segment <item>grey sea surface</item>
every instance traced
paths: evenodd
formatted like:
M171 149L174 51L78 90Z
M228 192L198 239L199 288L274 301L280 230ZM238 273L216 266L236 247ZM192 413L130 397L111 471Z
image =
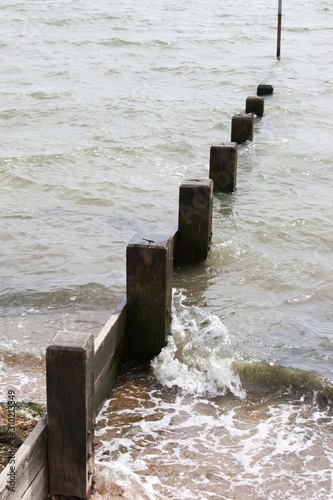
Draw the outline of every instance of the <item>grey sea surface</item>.
M9 388L14 388L18 398L45 402L44 350L57 331L91 331L96 335L125 294L125 248L134 234L144 231L168 232L177 226L179 186L184 179L208 176L210 145L217 141L230 141L231 115L244 111L246 97L255 94L258 83L273 84L275 93L265 99L265 116L255 121L254 141L239 145L236 193L214 196L213 239L207 262L179 269L174 276L174 318L170 343L147 371L123 374L114 393L124 406L115 408L114 398L105 405L99 418L97 460L101 496L108 498L118 489L127 498L198 498L240 498L333 499L331 403L333 377L332 198L333 172L332 158L333 32L332 3L320 0L297 1L283 5L281 60L276 60L277 5L259 0L225 2L192 0L147 2L67 1L3 1L0 7L0 116L1 138L0 165L0 388L3 401Z

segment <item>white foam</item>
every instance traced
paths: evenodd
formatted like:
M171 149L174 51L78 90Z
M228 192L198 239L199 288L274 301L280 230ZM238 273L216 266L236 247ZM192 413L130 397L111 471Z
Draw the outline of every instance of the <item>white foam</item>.
M8 390L11 389L15 391L15 399L18 401L35 401L33 402L44 404L46 400L45 373L45 369L44 364L41 364L39 359L29 358L10 358L5 361L0 362L0 394L3 400L5 400Z
M96 448L96 457L99 472L105 480L122 489L122 498L147 500L168 498L182 500L221 498L235 498L249 500L260 498L287 500L322 500L333 499L333 479L332 475L333 455L332 412L294 399L291 394L265 396L262 400L246 399L238 378L232 368L234 356L228 332L218 317L202 311L197 307L184 307L182 293L178 292L174 297L172 334L166 346L152 364L154 374L138 371L122 377L112 397L103 408L97 420L96 438L100 440ZM115 498L108 495L99 498Z
M155 375L161 383L170 388L176 386L188 392L204 395L224 395L229 391L238 397L244 397L245 393L241 386L239 378L232 368L233 357L230 349L228 331L218 317L193 306L189 308L183 306L184 297L180 291L174 294L174 300L172 328L172 334L169 338L167 346L163 349L159 356L153 360L152 365Z
M152 380L144 387L134 381L121 387L119 394L104 407L98 421L97 435L104 440L96 450L99 471L107 470L105 478L124 488L123 498L171 498L179 500L191 499L232 498L252 499L257 498L272 498L300 500L325 500L332 497L332 469L333 453L332 416L330 412L297 402L289 403L284 400L249 402L231 397L203 398L184 393L157 389ZM139 387L148 391L145 398L139 398L136 405L132 398Z
M113 483L121 487L126 493L125 500L155 500L163 497L154 492L154 487L159 481L157 477L149 478L146 480L142 479L139 475L133 472L130 467L128 467L118 462L114 463L104 462L100 462L96 461L96 478L97 483L101 479L109 483ZM104 496L101 498L109 498L109 496Z

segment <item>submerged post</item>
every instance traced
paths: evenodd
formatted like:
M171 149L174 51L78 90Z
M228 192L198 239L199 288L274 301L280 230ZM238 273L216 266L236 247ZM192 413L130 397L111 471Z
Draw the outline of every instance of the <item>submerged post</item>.
M180 187L179 196L179 214L177 252L178 259L182 262L198 262L206 259L209 249L212 231L213 180L209 179L200 180L196 179L183 182Z
M214 191L218 191L226 193L232 193L236 188L237 159L238 155L238 144L235 142L222 143L214 142L210 149L210 163L209 178L214 181Z
M236 114L232 117L231 134L231 142L235 142L239 144L244 142L248 140L252 142L253 138L254 118L253 114L249 113L250 114Z
M52 344L46 350L47 411L47 425L49 492L51 496L55 495L73 497L80 499L88 499L93 491L94 453L93 449L94 427L93 420L94 376L94 338L92 334L75 332L59 332L55 337Z
M282 15L282 0L278 0L278 14L277 33L277 51L276 55L278 60L280 60L281 44L281 35Z
M248 96L246 100L246 107L245 111L248 115L248 113L252 113L256 115L258 117L262 117L264 114L264 99L263 97L255 96Z
M273 94L274 89L272 85L268 84L259 84L257 88L257 96L264 96Z
M143 236L135 235L127 246L127 309L126 332L126 349L128 358L138 360L149 360L156 356L166 344L167 336L170 332L173 264L173 239L164 235L148 234Z

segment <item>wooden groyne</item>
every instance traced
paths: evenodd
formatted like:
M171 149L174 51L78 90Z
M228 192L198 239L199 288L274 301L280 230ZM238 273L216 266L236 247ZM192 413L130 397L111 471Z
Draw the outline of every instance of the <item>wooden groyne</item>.
M146 361L156 356L166 344L171 326L172 273L178 266L203 261L207 258L212 236L213 192L232 193L236 188L238 144L253 138L253 123L256 116L263 116L263 96L272 93L272 87L266 85L257 89L258 97L247 99L245 113L236 115L232 118L231 141L213 143L210 150L209 177L204 179L188 179L181 184L179 190L178 227L166 234L140 234L133 237L126 248L126 296L95 339L91 333L73 332L58 332L46 351L47 414L38 424L16 453L14 465L9 463L0 475L0 500L43 500L49 496L87 500L95 490L94 471L94 438L95 418L111 392L121 365L126 359Z

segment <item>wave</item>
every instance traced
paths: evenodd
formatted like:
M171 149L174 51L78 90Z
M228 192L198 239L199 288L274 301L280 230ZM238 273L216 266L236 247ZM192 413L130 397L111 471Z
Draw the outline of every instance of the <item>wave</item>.
M46 311L52 309L58 309L70 307L79 307L81 310L85 308L94 308L109 306L113 306L114 294L110 292L110 288L99 283L92 282L89 283L58 288L51 290L30 290L16 291L9 289L5 289L0 295L0 307L8 311L18 308L29 308L36 311Z
M99 45L110 47L120 47L135 46L139 46L139 47L143 45L142 42L138 41L132 41L128 39L118 38L111 38L109 39L105 39L98 42Z
M328 408L333 408L333 383L315 371L276 365L265 360L246 359L236 354L231 343L228 330L218 317L195 306L187 307L183 305L184 296L181 290L173 294L173 313L172 332L167 345L162 351L152 362L152 368L155 376L161 384L169 388L175 387L185 392L209 397L224 396L229 393L241 399L256 399L269 396L275 397L284 396L298 399L304 402L312 402Z
M266 361L259 361L253 360L249 361L239 360L233 360L232 367L239 377L242 386L249 397L258 393L258 391L271 394L282 393L296 397L302 401L313 402L323 406L333 408L333 383L316 371L299 369L294 367L288 367L272 364Z
M187 392L211 396L224 395L229 391L242 399L245 395L238 376L232 368L233 357L229 345L228 331L217 316L209 315L197 307L186 308L182 306L183 294L178 292L173 295L173 310L172 333L167 345L157 357L152 361L152 367L155 375L160 382L168 387L178 387ZM176 312L180 305L180 311Z

